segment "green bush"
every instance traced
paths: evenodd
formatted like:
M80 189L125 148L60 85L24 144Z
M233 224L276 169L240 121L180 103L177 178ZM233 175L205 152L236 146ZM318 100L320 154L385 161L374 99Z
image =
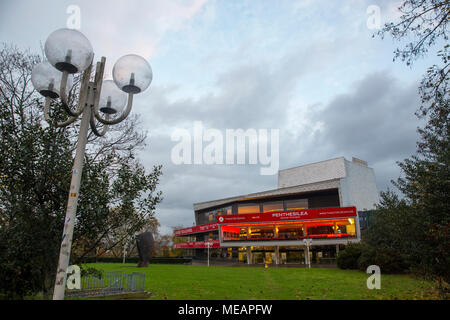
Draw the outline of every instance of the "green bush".
M368 266L372 265L376 265L380 267L381 273L385 273L389 274L394 273L403 273L409 271L409 264L404 256L398 251L394 249L390 248L374 248L369 246L365 246L360 255L357 262L360 270L366 271Z
M362 242L360 243L347 245L343 251L340 251L336 259L337 266L342 269L358 269L362 271L366 271L368 266L372 265L376 265L380 267L381 272L387 274L404 273L409 271L410 266L405 256L398 251L392 248L376 248L366 243Z
M363 249L362 248L363 246L359 243L357 244L351 244L347 245L345 249L339 252L337 256L336 261L337 266L341 269L358 269L358 260L361 255Z

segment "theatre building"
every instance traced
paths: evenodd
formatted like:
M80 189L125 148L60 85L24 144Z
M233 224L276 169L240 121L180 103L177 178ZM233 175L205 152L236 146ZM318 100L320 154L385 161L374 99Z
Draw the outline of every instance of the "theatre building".
M196 226L175 230L174 234L177 238L174 248L183 249L184 255L197 259L206 259L235 262L254 264L266 263L271 264L310 264L333 263L336 253L350 243L360 241L360 217L364 212L374 209L379 198L373 169L368 167L367 162L354 158L350 162L342 157L278 171L278 189L193 204Z

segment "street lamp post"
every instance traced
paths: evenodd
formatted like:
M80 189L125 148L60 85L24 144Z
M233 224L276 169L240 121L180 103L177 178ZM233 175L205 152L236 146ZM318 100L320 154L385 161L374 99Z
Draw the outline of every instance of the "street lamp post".
M310 248L312 241L312 239L308 238L306 239L304 239L305 247L305 264L308 265L308 268L311 268L311 263L309 254L310 252Z
M53 299L58 300L64 299L67 271L71 250L73 232L88 133L89 127L95 135L100 137L105 135L108 125L114 125L124 120L130 113L133 101L133 95L140 93L147 89L152 80L152 70L147 61L142 57L132 54L121 57L115 64L113 68L113 80L103 80L106 58L102 56L101 61L97 62L93 81L91 81L92 64L94 55L92 47L88 39L80 31L69 29L59 29L50 34L45 43L45 55L48 60L34 66L32 74L32 82L36 90L45 97L44 118L51 125L58 127L64 127L76 122L81 115L81 121L72 174L58 264ZM72 74L83 73L81 80L77 106L74 108L70 105L68 95L72 80ZM52 119L49 112L51 100L59 98L62 106L68 117L65 121L59 122ZM97 127L98 122L103 125L100 131Z
M207 249L208 247L207 254L207 264L209 268L210 263L209 259L210 259L209 255L210 257L209 250L210 246L210 242L207 242Z
M123 251L123 264L125 264L125 262L127 250L128 243L127 242L124 244Z

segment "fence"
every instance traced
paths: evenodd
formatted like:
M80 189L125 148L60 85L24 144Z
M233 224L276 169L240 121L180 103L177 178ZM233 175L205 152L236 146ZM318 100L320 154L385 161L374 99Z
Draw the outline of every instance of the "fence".
M119 271L104 271L98 275L89 275L81 276L81 289L66 290L66 296L87 296L106 295L130 292L144 292L145 286L145 273L140 273L124 274Z

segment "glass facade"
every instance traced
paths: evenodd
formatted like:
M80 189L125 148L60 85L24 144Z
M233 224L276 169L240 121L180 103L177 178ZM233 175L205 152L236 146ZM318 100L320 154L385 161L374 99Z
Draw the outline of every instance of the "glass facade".
M282 225L276 226L277 236L277 240L291 240L302 239L304 236L304 228L303 224L292 224L288 225Z
M197 216L197 225L207 224L216 222L219 215L231 215L232 213L232 208L231 206L227 206L217 209L211 210L206 212L198 213Z
M324 219L289 221L257 222L253 223L249 221L235 224L220 225L220 229L194 235L190 238L194 241L219 240L219 232L223 248L217 248L218 252L217 259L231 260L246 263L248 257L252 263L275 263L275 242L278 247L278 262L304 264L305 260L303 239L308 238L325 240L342 238L347 239L356 238L355 218L329 218ZM339 193L337 189L294 195L283 195L264 198L254 198L231 202L215 207L196 210L195 215L196 225L201 225L215 223L220 215L244 214L287 211L322 208L336 208L340 206ZM333 259L337 246L328 244L316 253L311 248L310 256L318 261ZM205 258L207 249L194 249L196 257ZM245 242L249 247L236 247L242 245L238 242ZM210 252L211 258L215 255L211 248ZM283 240L287 240L286 244L280 244ZM291 244L287 241L298 241ZM247 249L251 252L249 258ZM261 247L269 245L272 247ZM317 247L319 242L315 242Z
M327 239L328 238L352 238L356 237L355 218L326 219L310 221L294 222L287 222L255 224L239 225L221 225L221 237L223 242L232 241L265 241L300 240L307 238Z
M295 210L308 209L308 199L296 199L294 200L287 200L285 201L286 209L287 211L291 210Z
M291 196L281 197L273 199L265 199L253 200L239 201L217 209L203 210L195 212L196 220L196 225L206 224L215 222L218 215L242 214L279 211L301 210L306 209L317 208L340 207L339 195L337 190L308 195L295 197Z
M263 203L263 212L284 211L283 201L277 201L275 202L267 202Z
M348 221L338 222L336 225L336 232L338 236L344 236L355 237L356 235L355 220L354 218L350 218L346 220Z
M238 204L238 214L259 213L260 213L260 207L259 203L246 203L244 204Z

